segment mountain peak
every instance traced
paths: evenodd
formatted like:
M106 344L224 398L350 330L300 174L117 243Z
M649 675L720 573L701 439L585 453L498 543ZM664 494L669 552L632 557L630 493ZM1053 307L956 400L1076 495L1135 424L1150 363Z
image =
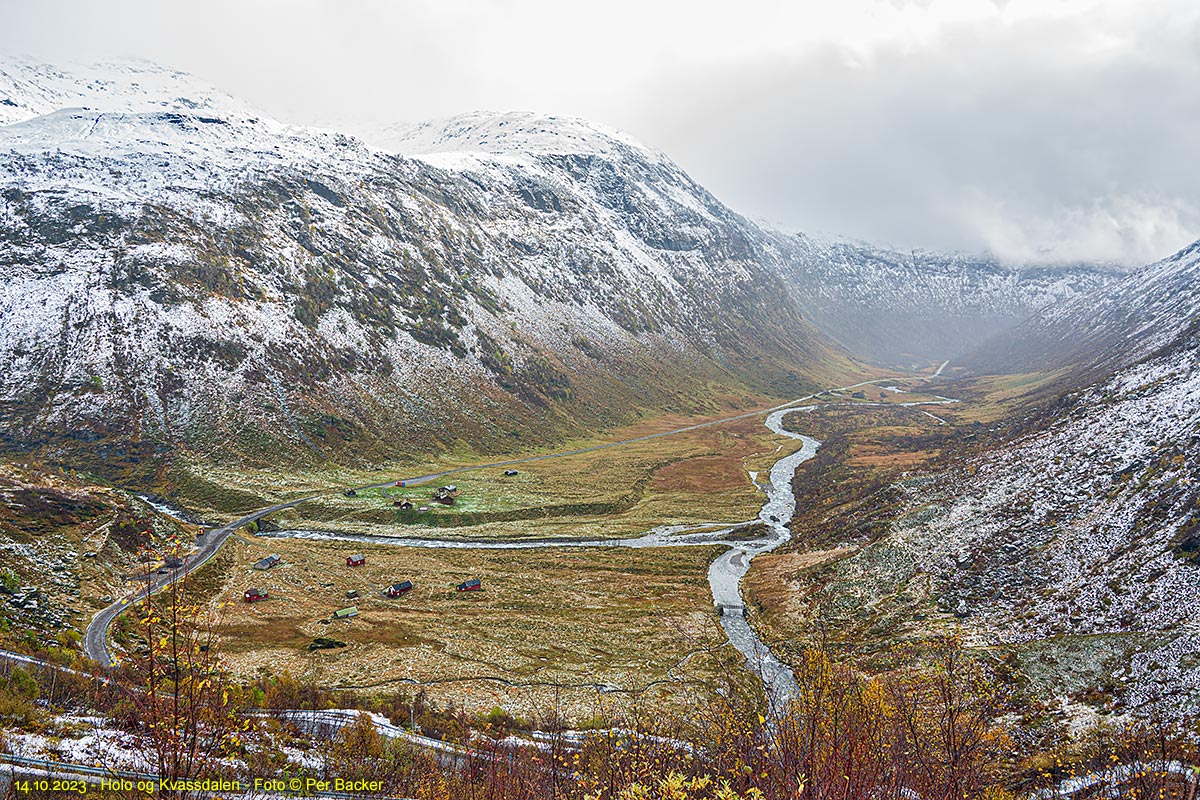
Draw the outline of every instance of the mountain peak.
M640 143L627 133L576 117L525 112L496 113L479 111L418 123L385 126L362 134L365 141L384 150L410 156L444 153L482 153L492 155L595 155L615 157L632 153L657 162L665 156Z
M205 112L221 115L262 116L252 107L196 77L143 59L113 59L90 64L70 63L52 65L25 57L0 55L0 125L13 124L68 108L88 108L106 112L139 113L150 111Z

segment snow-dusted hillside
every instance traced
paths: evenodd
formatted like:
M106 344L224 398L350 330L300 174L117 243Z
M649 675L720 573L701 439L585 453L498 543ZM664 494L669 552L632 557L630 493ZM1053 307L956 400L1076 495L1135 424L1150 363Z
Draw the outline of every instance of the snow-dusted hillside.
M704 408L720 390L791 392L822 373L829 350L799 317L778 275L782 257L773 237L726 209L666 158L613 133L573 120L541 120L493 154L480 144L480 131L509 130L512 115L407 134L430 142L420 159L394 155L340 133L283 125L183 74L141 62L68 69L12 60L0 62L0 108L9 109L0 133L0 321L0 430L10 446L63 445L114 459L187 446L198 452L228 445L267 452L280 442L329 454L354 443L355 453L409 451L462 441L504 447L630 416L639 408Z
M1012 327L1035 312L1082 293L1100 288L1119 277L1119 273L1100 267L1079 266L1010 268L988 258L916 251L904 253L850 241L825 241L802 235L785 237L788 263L785 275L813 322L851 350L888 363L906 366L951 358L967 352L991 336Z
M1195 328L1200 317L1200 241L1177 253L1073 302L1048 307L1025 324L987 342L966 357L965 363L977 372L1005 372L1041 370L1069 370L1075 382L1107 374L1173 345L1188 328Z
M28 59L0 58L0 126L22 121L65 108L96 109L113 112L177 111L187 113L230 113L253 116L254 112L248 105L188 74L164 68L152 62L135 60L108 61L92 65L75 64L62 68Z
M841 565L827 596L835 606L856 592L876 612L894 615L898 628L914 630L925 624L912 618L923 607L896 603L897 596L935 601L937 610L957 618L978 644L1015 646L1027 670L1041 686L1083 698L1089 689L1099 689L1105 701L1179 711L1200 709L1200 513L1200 488L1193 468L1200 458L1200 339L1194 337L1186 349L1127 368L1111 379L1067 398L1060 417L1046 428L966 464L964 469L907 484L909 510L888 535Z
M888 534L821 576L820 601L827 617L842 620L850 632L866 617L902 633L921 631L938 620L959 622L978 644L1014 649L1034 685L1081 700L1176 714L1200 709L1200 478L1200 352L1199 243L1092 295L1079 296L1051 309L1005 336L1009 342L1056 342L1061 375L1052 388L1057 400L1026 421L1027 434L939 474L919 476L901 484L909 496L904 510Z

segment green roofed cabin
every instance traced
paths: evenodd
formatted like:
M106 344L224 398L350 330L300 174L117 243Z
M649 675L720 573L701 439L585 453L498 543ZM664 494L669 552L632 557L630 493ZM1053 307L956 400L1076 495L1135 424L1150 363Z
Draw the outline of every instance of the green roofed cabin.
M358 610L356 606L353 606L341 609L334 612L333 617L335 619L346 619L354 617L358 615Z

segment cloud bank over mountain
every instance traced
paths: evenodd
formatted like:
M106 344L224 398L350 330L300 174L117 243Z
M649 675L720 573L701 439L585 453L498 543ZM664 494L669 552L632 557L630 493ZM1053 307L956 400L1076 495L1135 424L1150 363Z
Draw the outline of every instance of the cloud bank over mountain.
M1200 98L1192 90L1200 70L1200 8L1183 0L1068 0L1052 4L1022 0L804 2L783 4L752 0L733 14L721 3L591 4L428 2L285 3L216 1L202 7L122 0L101 7L80 2L48 2L7 8L0 49L59 59L139 55L193 73L287 121L362 130L486 109L576 115L618 127L667 153L728 204L787 229L840 234L894 247L989 252L1007 263L1116 262L1132 266L1161 258L1200 236L1200 163L1192 157L1200 128Z

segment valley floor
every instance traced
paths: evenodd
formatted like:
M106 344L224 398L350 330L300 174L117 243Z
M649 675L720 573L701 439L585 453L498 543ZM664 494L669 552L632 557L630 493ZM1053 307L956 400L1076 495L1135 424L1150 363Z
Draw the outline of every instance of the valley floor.
M627 539L654 530L749 541L764 536L763 522L756 522L771 467L800 444L766 430L761 413L609 448L519 465L515 476L498 466L454 474L455 504L444 508L430 500L431 485L361 490L350 496L335 491L272 516L262 530L241 530L214 561L187 578L189 591L210 603L224 652L240 677L262 670L298 675L322 685L369 691L421 686L429 695L479 711L498 705L510 709L544 707L549 695L578 718L586 716L602 693L632 694L685 706L705 700L733 657L704 578L708 563L727 546L545 549L524 547L544 541ZM822 394L803 403L898 419L901 429L919 432L946 427L938 400L918 381L896 377ZM269 501L280 501L328 482L331 475L210 473L206 481L254 487ZM615 440L631 439L689 427L698 421L664 418L608 434ZM522 549L445 549L411 544L485 541ZM384 588L408 579L417 587L399 599L386 598ZM480 578L485 591L459 594L453 586L469 578ZM264 573L251 564L273 551L283 563ZM250 587L269 595L266 601L247 604L241 599ZM371 472L336 476L347 483L381 478ZM354 605L357 617L331 621L333 611ZM362 552L364 567L346 566L346 556Z

